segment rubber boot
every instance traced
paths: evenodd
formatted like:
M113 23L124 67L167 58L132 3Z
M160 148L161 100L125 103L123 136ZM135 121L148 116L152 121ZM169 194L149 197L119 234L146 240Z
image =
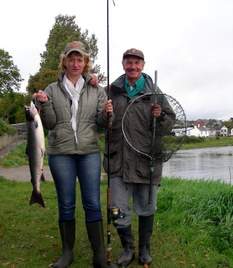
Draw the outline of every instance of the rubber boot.
M117 228L117 231L119 235L123 249L123 251L119 258L118 257L117 263L119 267L126 267L133 261L135 256L134 247L134 241L131 229L131 225L127 226L129 227L121 228Z
M93 267L96 268L116 268L117 266L113 264L107 264L105 247L104 244L104 239L103 226L102 221L98 221L96 222L86 223L86 225L89 241L90 241L93 252Z
M153 229L154 215L150 215L152 216L140 216L139 219L139 263L143 265L145 264L149 265L152 261L152 257L150 255L150 240L152 235Z
M68 221L61 223L59 223L59 226L62 243L62 255L58 260L56 263L54 263L52 267L57 268L64 268L69 267L69 266L73 261L73 251L75 239L75 220L71 220L73 221Z

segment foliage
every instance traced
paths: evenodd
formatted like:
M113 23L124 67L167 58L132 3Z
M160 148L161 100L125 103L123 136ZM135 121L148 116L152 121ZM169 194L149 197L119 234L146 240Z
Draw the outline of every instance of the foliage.
M50 83L56 80L58 72L58 68L60 57L60 55L64 49L67 43L74 40L78 40L83 42L87 51L90 55L93 62L94 62L97 56L98 51L97 44L97 39L93 33L90 37L87 29L83 33L80 28L75 22L75 16L59 15L55 19L55 23L52 28L49 35L46 45L46 51L41 53L41 57L40 70L34 75L30 76L29 83L27 88L30 93L43 89Z
M226 126L229 130L233 128L233 118L229 119L231 120L225 121L223 122L224 126Z
M4 135L5 134L14 134L16 132L15 128L12 127L0 118L0 136Z
M191 225L189 224L200 226L204 225L208 226L207 230L213 242L213 246L220 252L227 250L233 246L233 209L232 205L233 201L233 188L213 182L207 182L206 184L202 185L201 181L195 182L190 182L191 191L195 191L191 198L186 197L189 195L190 190L187 189L187 194L181 191L179 197L179 198L175 201L179 203L175 205L184 212L184 224ZM166 199L173 200L167 203L170 204L170 209L174 204L174 193L166 193ZM201 189L198 189L198 186L201 186ZM207 192L204 192L206 188Z
M16 90L19 90L20 86L20 82L23 80L20 75L19 71L16 65L14 65L12 58L9 54L9 53L5 51L2 49L0 49L0 96L5 94L7 93L11 93Z
M28 89L30 88L29 92L32 94L36 92L40 89L44 89L48 86L47 85L54 81L56 81L58 74L58 70L44 69L40 70L42 71L37 72L34 76L31 76L30 75L28 85L29 83Z
M207 123L206 122L206 127L212 129L220 129L222 126L222 121L214 119L209 119Z
M233 146L233 137L195 137L193 136L189 137L187 136L182 146L182 149L186 149L201 148L211 147L228 146Z
M205 138L203 137L187 136L185 138L185 143L189 144L190 143L198 143L206 141L205 140Z
M232 190L230 186L219 183L199 182L170 179L163 179L158 198L158 210L156 214L153 237L151 243L151 252L153 261L150 267L171 268L185 268L189 267L198 268L211 268L215 267L228 268L233 267L233 249L232 244L227 244L223 233L232 234L233 228L229 229L233 220L217 226L199 217L200 221L191 221L189 215L191 213L202 214L207 206L202 205L208 200L216 200L216 205L222 207L225 203L217 201L218 197L223 195L227 197ZM41 184L42 194L46 203L46 208L42 209L36 205L28 206L31 190L31 182L20 182L10 181L0 178L0 210L4 216L0 218L0 267L32 267L48 267L49 264L57 259L61 252L61 244L58 231L57 220L57 207L55 187L53 183L47 182ZM91 267L92 254L85 227L85 215L82 206L79 187L77 185L77 235L75 247L75 260L71 267ZM115 230L111 225L113 262L121 251L120 241ZM107 185L105 181L101 183L101 198L104 226L106 230L106 201ZM132 220L132 226L135 237L135 245L137 245L137 218L134 213ZM137 257L131 266L135 268L139 268ZM216 243L224 245L224 250L220 249ZM221 225L221 234L217 234Z
M11 124L22 122L26 121L25 120L24 106L28 101L29 103L29 96L26 95L21 93L11 92L13 93L7 93L3 96L0 97L0 117L4 119L7 122Z

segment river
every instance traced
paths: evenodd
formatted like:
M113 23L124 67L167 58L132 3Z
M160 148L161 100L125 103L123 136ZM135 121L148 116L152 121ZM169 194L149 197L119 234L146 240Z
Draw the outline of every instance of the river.
M174 177L178 177L190 179L220 180L229 183L233 184L233 146L227 146L223 147L204 148L198 149L180 150L175 154L172 157L168 162L164 163L163 176Z

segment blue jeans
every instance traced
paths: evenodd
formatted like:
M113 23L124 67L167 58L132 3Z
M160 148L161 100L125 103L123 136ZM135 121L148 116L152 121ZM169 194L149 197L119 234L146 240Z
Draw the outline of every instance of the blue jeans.
M90 153L92 154L80 155L49 155L49 164L52 175L55 183L57 195L59 212L59 221L61 222L73 220L75 218L76 196L76 178L78 178L80 184L82 203L85 212L86 222L91 222L98 221L102 219L100 202L100 172L101 162L99 153Z

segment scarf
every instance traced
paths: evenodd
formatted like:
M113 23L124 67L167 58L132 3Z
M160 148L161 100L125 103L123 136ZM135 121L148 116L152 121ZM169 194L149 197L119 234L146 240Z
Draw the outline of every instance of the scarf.
M130 85L127 79L125 79L125 85L124 85L129 98L132 98L133 97L143 90L145 85L145 80L142 74L137 81L136 81L134 85Z
M71 112L72 116L71 117L71 121L72 129L73 129L76 142L76 143L78 142L77 137L77 118L78 104L81 90L83 87L85 82L82 76L79 79L74 86L71 81L70 81L66 75L64 75L63 82L63 84L70 97L72 102L71 107Z

